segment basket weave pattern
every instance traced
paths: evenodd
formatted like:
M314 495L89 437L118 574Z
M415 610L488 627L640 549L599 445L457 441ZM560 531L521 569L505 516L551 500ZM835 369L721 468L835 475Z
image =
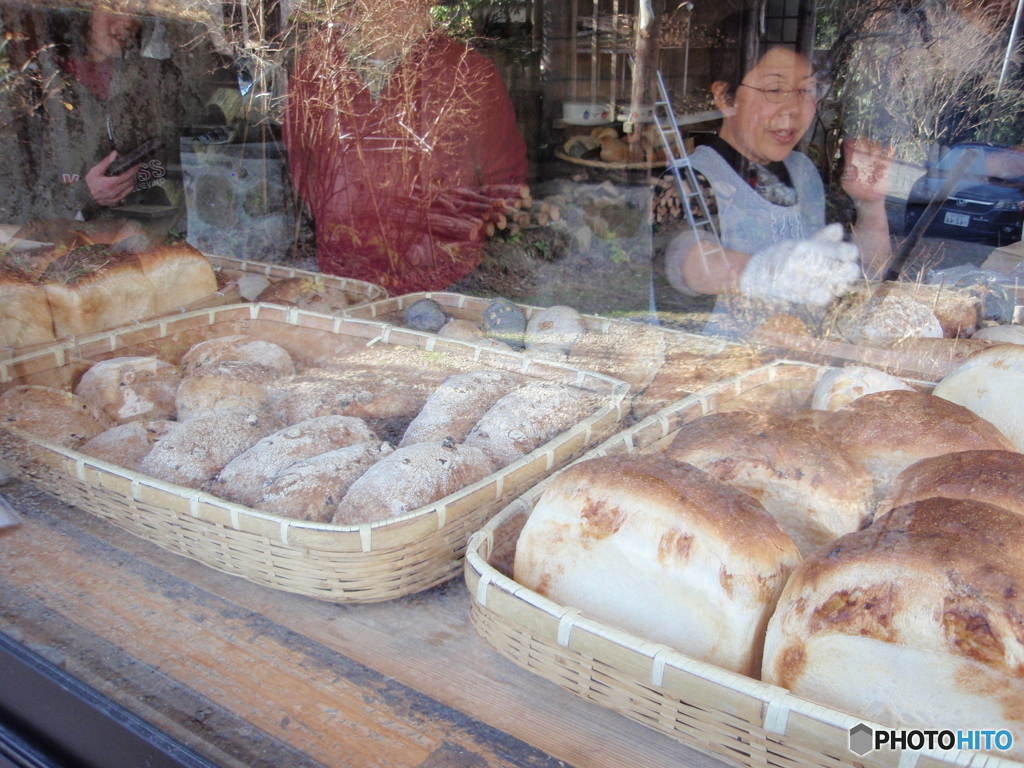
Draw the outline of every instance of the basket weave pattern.
M863 720L797 697L782 689L684 656L679 652L586 617L576 609L556 604L509 578L515 542L524 522L555 474L522 495L471 537L465 563L465 577L471 597L471 620L479 636L506 658L579 696L620 713L700 751L742 766L780 768L854 766L904 768L950 765L1024 768L1017 762L975 752L874 750L862 758L849 750L849 729ZM809 364L781 361L719 383L688 397L605 441L580 459L627 453L653 453L666 446L681 425L720 408L733 398L759 386L787 380L806 383L809 391L828 368Z
M386 521L355 526L307 522L255 510L194 490L164 482L47 442L16 429L0 429L0 458L26 479L50 493L168 549L218 569L275 588L337 602L375 602L417 592L458 575L468 536L525 488L569 462L612 433L628 408L625 384L607 376L389 326L377 322L341 318L267 304L245 304L198 311L80 338L74 349L61 345L0 363L0 386L27 383L67 387L77 362L79 368L120 351L130 353L146 344L157 347L178 334L191 338L216 325L218 335L241 333L267 324L367 340L367 344L392 345L457 356L474 365L503 369L530 377L563 382L605 396L605 405L542 447L492 475L426 507Z

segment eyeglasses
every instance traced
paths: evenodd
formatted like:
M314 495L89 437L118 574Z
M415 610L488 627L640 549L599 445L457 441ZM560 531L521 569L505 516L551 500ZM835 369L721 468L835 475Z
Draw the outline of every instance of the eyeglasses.
M787 102L793 94L798 94L803 101L809 103L816 103L822 95L823 89L819 83L811 88L794 90L786 87L759 88L742 83L740 83L741 86L750 88L761 92L768 101L775 104L781 104Z

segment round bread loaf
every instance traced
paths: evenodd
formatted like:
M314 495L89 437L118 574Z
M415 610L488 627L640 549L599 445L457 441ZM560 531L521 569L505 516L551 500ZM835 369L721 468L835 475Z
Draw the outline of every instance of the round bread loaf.
M175 394L175 404L179 420L185 421L200 411L238 408L258 412L264 410L271 397L269 384L276 379L274 368L248 362L228 361L209 362L194 370L180 382Z
M1012 443L1015 450L1024 451L1024 346L1014 345L1000 345L977 353L940 381L933 390L934 395L964 407L995 425Z
M678 461L691 464L753 497L777 520L804 556L844 534L857 530L870 522L875 502L871 477L850 455L823 436L809 424L793 421L777 414L761 414L745 411L732 411L704 416L681 427L663 455Z
M38 385L18 385L4 392L0 399L0 425L23 430L36 437L69 448L76 448L113 426L111 420L99 409L87 400L67 391Z
M863 719L892 727L964 730L1005 728L1015 734L1024 732L1024 675L1020 672L1024 649L1019 621L1024 611L1024 517L978 501L931 498L893 509L867 529L842 537L833 548L808 558L792 573L767 629L762 678L806 698ZM1019 742L1008 756L1020 759L1024 754Z
M883 512L899 506L932 497L975 500L995 505L1024 516L1024 454L999 450L983 450L952 453L921 460L901 472L893 482L886 497L877 509Z
M526 326L525 344L527 349L540 345L550 345L568 355L572 348L586 333L586 328L582 318L576 310L567 306L553 306L544 309L531 317Z
M486 338L481 328L476 324L469 320L461 319L450 319L438 332L438 336L455 340L475 342L483 341Z
M913 390L911 386L900 379L877 369L865 366L849 366L833 369L824 374L816 386L812 398L811 408L818 410L834 411L867 394L890 390Z
M376 436L362 420L352 417L329 415L304 421L280 430L262 439L250 448L234 458L220 471L210 489L211 493L225 499L249 506L255 506L263 495L265 487L278 473L300 460L307 459L358 443L375 440ZM341 499L340 495L335 498L334 506Z
M497 468L504 467L523 457L592 414L599 405L599 398L583 390L552 382L532 382L509 393L496 402L480 419L465 440L465 445L483 450Z
M283 516L318 522L331 522L339 503L354 482L375 464L392 453L394 449L388 443L372 440L340 448L312 457L294 462L282 470L267 483L260 498L254 504L255 508Z
M756 675L759 670L764 629L788 576L801 560L796 546L778 524L754 499L696 468L659 455L599 457L569 466L555 477L538 500L517 542L514 569L515 581L562 605L576 607L595 619L626 630L646 640L668 644L687 655L742 674Z
M336 510L332 522L344 525L370 523L403 515L439 500L491 474L494 468L483 451L447 441L433 443L420 443L399 449L375 464L353 483Z
M333 287L329 287L312 277L294 277L276 281L263 290L255 300L259 302L281 303L295 306L306 310L331 314L348 307L349 301L344 291Z
M203 412L184 422L157 441L140 466L140 472L156 478L188 487L205 490L220 471L234 458L272 432L281 428L280 424L270 417L244 410L236 409Z
M1024 345L1024 326L1004 324L991 326L980 329L971 336L972 339L979 339L1001 343L1011 344Z
M176 413L175 396L181 378L178 367L154 357L131 356L114 358L97 362L84 372L74 391L103 411L114 424L123 424L130 421L153 421L174 419Z
M242 334L210 339L193 345L181 359L183 376L195 375L205 367L216 363L229 362L247 363L269 369L272 378L279 378L293 375L295 371L291 355L283 348L276 344Z
M813 424L827 437L846 451L869 472L875 485L876 496L879 500L884 497L893 479L908 466L922 459L954 452L970 450L1014 450L1012 443L992 424L963 407L937 396L913 391L892 390L862 396L836 412L813 411Z
M80 452L133 471L140 471L142 463L157 441L179 426L177 422L166 420L147 421L131 421L113 427L94 437L79 448Z
M850 305L837 319L836 328L842 338L853 344L877 347L884 346L896 340L911 337L941 338L944 334L942 327L934 312L922 304L909 297L893 293L889 293L882 296L864 297Z
M450 437L456 442L462 442L485 413L502 397L514 389L519 383L517 378L508 373L493 371L480 371L450 376L432 393L418 414L408 426L399 445L399 448L422 442L438 442Z

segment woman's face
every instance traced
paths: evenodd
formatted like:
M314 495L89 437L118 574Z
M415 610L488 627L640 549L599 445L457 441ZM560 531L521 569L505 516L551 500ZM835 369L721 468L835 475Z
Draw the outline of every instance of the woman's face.
M816 108L816 101L806 99L799 91L816 88L816 81L809 63L805 57L786 48L773 48L766 53L754 68L747 73L732 100L728 100L726 83L719 81L712 86L716 107L725 114L720 136L747 158L762 164L785 159L810 127ZM766 94L756 89L787 90L792 91L782 103L774 103L768 99Z

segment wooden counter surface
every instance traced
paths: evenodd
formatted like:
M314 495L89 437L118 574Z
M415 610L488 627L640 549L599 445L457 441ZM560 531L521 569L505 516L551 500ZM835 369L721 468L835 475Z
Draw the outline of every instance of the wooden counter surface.
M21 525L0 531L0 630L209 760L225 767L266 768L368 766L403 768L503 768L507 766L603 768L722 767L722 763L614 713L581 700L504 659L475 636L468 615L469 599L461 577L419 595L375 605L338 605L268 589L170 553L24 484L14 481L0 490L25 519Z

